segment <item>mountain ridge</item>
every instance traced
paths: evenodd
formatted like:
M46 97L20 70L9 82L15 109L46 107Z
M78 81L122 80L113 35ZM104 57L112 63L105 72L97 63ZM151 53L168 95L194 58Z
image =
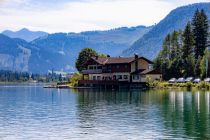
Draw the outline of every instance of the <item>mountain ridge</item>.
M24 71L36 73L47 73L48 71L53 69L59 71L72 72L76 71L75 66L75 61L80 51L84 48L89 47L95 50L100 53L107 54L114 56L133 56L134 52L149 59L153 59L158 53L161 49L162 42L166 35L171 31L176 30L183 29L186 24L192 17L196 9L203 9L207 11L208 18L210 15L210 3L199 3L177 8L172 11L162 20L154 26L150 26L122 27L114 29L102 31L89 31L77 33L56 33L40 36L28 42L23 39L13 38L8 37L0 33L0 69L7 69L11 70ZM21 32L27 31L27 29L23 29Z
M185 6L179 7L173 10L162 20L151 30L142 37L136 41L136 42L127 49L122 52L122 55L125 56L129 56L135 54L133 53L138 53L138 54L146 57L150 59L154 59L157 55L161 49L162 43L167 34L175 30L183 30L189 20L190 22L192 18L196 9L204 9L209 19L210 17L210 3L195 3L197 4L192 4Z
M29 29L25 28L21 29L18 31L16 31L6 30L1 33L11 38L18 38L26 40L28 42L29 42L40 37L45 36L49 33L41 31L30 31Z
M124 27L111 30L103 31L92 31L77 33L59 33L49 34L40 37L32 41L28 42L22 39L18 38L11 38L1 34L2 38L0 42L0 55L2 59L0 59L0 69L5 69L21 71L26 71L36 73L45 73L52 69L62 71L70 72L75 71L75 61L78 55L80 50L86 47L89 47L94 49L100 53L106 54L110 54L115 56L121 53L121 50L125 49L135 41L140 36L142 36L153 27L137 26L137 27L128 28ZM9 49L6 51L2 50L5 47ZM13 42L13 44L5 44L8 42ZM17 55L12 55L15 51ZM6 62L11 62L7 66ZM19 57L22 55L24 57ZM5 40L8 39L8 41Z

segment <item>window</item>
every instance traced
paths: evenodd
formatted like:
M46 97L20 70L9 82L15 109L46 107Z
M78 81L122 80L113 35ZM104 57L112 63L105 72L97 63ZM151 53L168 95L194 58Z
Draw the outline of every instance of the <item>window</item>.
M93 80L96 80L96 76L93 76Z
M117 75L117 79L120 80L122 79L122 75Z
M139 75L133 75L133 80L139 80Z
M97 80L101 80L101 76L97 76Z
M148 67L150 71L151 70L153 69L153 65L151 64L150 63Z
M98 66L98 69L102 69L102 66Z
M117 65L116 68L119 69L120 67L121 66Z
M114 75L113 78L113 80L116 80L116 75Z
M125 68L128 68L128 65L125 65Z
M128 79L128 75L124 75L124 79L127 80Z
M89 69L92 70L93 68L93 66L89 66Z

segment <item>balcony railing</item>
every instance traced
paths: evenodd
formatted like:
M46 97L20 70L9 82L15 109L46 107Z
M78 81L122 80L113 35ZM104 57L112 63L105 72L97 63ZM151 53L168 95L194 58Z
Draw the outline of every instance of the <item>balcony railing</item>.
M98 70L82 70L82 73L85 74L98 74L102 73L102 70L100 69L96 69Z
M111 80L79 80L79 85L90 84L94 84L98 85L105 84L109 85L124 84L128 84L131 82L127 81L123 81Z

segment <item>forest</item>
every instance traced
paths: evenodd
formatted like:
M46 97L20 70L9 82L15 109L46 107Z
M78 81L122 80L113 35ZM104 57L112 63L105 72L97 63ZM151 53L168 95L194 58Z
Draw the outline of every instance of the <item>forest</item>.
M10 82L14 83L21 82L35 82L33 81L40 82L57 82L68 81L68 78L63 78L60 73L60 75L55 73L51 74L53 73L43 74L45 75L41 74L36 74L30 73L30 74L27 72L21 72L5 70L0 70L0 82L4 82L8 83Z
M158 69L160 69L163 74L163 80L167 80L171 78L188 77L198 77L202 78L209 77L210 75L210 61L209 38L209 22L204 10L196 10L194 15L192 21L187 24L184 30L174 31L173 32L168 34L165 38L162 47L162 49L155 60L154 61L154 67Z

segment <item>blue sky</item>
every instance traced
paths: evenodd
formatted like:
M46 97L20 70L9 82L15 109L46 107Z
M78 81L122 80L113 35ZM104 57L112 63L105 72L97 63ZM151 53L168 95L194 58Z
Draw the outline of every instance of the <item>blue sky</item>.
M169 12L177 7L189 4L200 2L207 2L210 0L0 0L0 32L7 29L14 30L18 30L25 27L35 31L39 30L46 31L51 33L56 32L77 32L91 30L104 30L124 26L131 26L144 25L148 26L153 25L158 22L166 16Z

